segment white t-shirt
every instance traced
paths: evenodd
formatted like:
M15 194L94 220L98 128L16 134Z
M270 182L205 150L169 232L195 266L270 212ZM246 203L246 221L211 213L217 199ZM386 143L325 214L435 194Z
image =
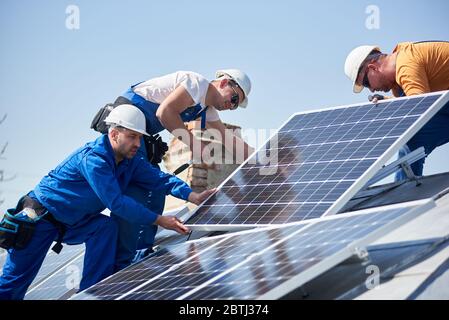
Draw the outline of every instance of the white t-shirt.
M133 88L133 91L147 100L154 103L161 104L168 96L171 93L179 86L183 86L190 95L194 102L192 106L200 104L203 111L206 107L205 100L209 82L205 77L197 73L188 71L179 71L169 74L148 80L139 84ZM210 105L206 112L206 121L215 121L220 120L219 114L215 108Z

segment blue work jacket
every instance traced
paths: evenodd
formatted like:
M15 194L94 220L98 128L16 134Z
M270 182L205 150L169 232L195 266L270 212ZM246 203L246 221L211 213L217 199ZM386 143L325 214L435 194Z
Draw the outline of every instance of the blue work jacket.
M117 215L134 223L145 225L153 224L158 215L131 198L122 194L131 181L149 190L160 190L181 199L186 200L192 191L188 185L177 177L167 174L152 166L139 155L131 159L124 159L117 165L112 147L107 135L105 134L74 152L46 176L40 182L29 195L35 198L59 221L72 226L82 222L90 216L99 213L107 208Z

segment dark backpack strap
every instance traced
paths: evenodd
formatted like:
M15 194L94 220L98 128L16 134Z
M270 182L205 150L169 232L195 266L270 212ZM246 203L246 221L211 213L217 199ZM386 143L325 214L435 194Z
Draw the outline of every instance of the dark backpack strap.
M157 133L156 135L145 136L143 137L145 146L146 153L148 161L154 165L157 165L162 162L162 159L165 154L168 150L168 146Z
M133 103L129 100L121 96L117 98L113 104L109 103L107 104L98 111L94 117L91 123L90 128L94 129L94 130L103 134L106 134L108 131L108 127L104 121L111 111L116 107L122 104L131 104Z
M200 113L201 117L201 129L205 129L206 127L206 120L207 122L206 116L206 112L208 107L207 107Z
M58 237L56 241L56 243L52 248L53 251L58 254L60 253L63 247L62 243L66 232L66 227L62 223L58 221L49 213L48 213L42 218L53 224L58 230Z
M130 100L122 96L119 96L115 101L113 105L116 106L118 106L124 104L128 104L135 105Z

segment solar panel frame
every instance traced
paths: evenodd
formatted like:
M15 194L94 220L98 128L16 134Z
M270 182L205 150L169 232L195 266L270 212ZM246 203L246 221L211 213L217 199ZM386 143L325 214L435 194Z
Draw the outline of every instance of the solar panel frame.
M429 109L418 117L417 121L401 134L402 135L384 151L368 168L364 173L360 176L342 193L336 201L329 201L326 206L331 205L323 212L323 216L332 215L336 213L360 190L395 153L398 149L408 141L430 118L437 113L442 106L449 101L449 95L448 91L442 91L418 96L397 98L379 102L379 104L388 103L406 104L407 100L419 98L423 101L426 97L433 96L439 96L431 105ZM341 110L340 115L350 108L365 106L372 106L372 104L366 103L349 105L294 113L268 140L245 161L227 178L217 187L222 192L226 184L240 172L243 171L244 166L261 151L264 150L266 144L278 134L284 132L287 124L297 115L318 114L323 111ZM212 196L211 196L190 213L184 221L187 226L191 229L205 231L238 230L242 228L246 228L263 227L267 225L254 223L232 223L226 224L214 223L202 224L197 222L189 223L189 219L194 219L197 213L207 202ZM215 203L210 205L210 207L215 207L215 210L230 210L228 206L220 206ZM285 211L285 206L281 208Z

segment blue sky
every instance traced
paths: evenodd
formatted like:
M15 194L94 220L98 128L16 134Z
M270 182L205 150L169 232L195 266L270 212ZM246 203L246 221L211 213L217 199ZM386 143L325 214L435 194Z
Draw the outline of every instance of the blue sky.
M435 39L449 40L449 1L439 1L242 1L156 1L130 0L126 1L2 0L0 4L0 117L7 113L7 119L0 126L0 146L9 143L0 165L6 176L17 175L12 181L0 183L0 195L5 201L0 210L13 206L21 195L32 189L47 172L53 168L72 151L98 135L88 127L91 119L100 106L112 101L131 84L178 70L193 70L212 80L215 70L223 68L239 68L248 73L253 83L249 107L245 110L222 112L222 120L248 128L277 128L294 112L354 103L365 101L369 93L353 94L350 83L343 73L344 60L351 49L361 44L376 44L389 53L398 42ZM445 146L432 153L425 168L426 174L449 170L447 162L449 147ZM80 29L72 30L66 29L66 7L74 4L80 9ZM365 23L371 14L365 12L369 5L378 6L380 15L380 29L368 29Z

